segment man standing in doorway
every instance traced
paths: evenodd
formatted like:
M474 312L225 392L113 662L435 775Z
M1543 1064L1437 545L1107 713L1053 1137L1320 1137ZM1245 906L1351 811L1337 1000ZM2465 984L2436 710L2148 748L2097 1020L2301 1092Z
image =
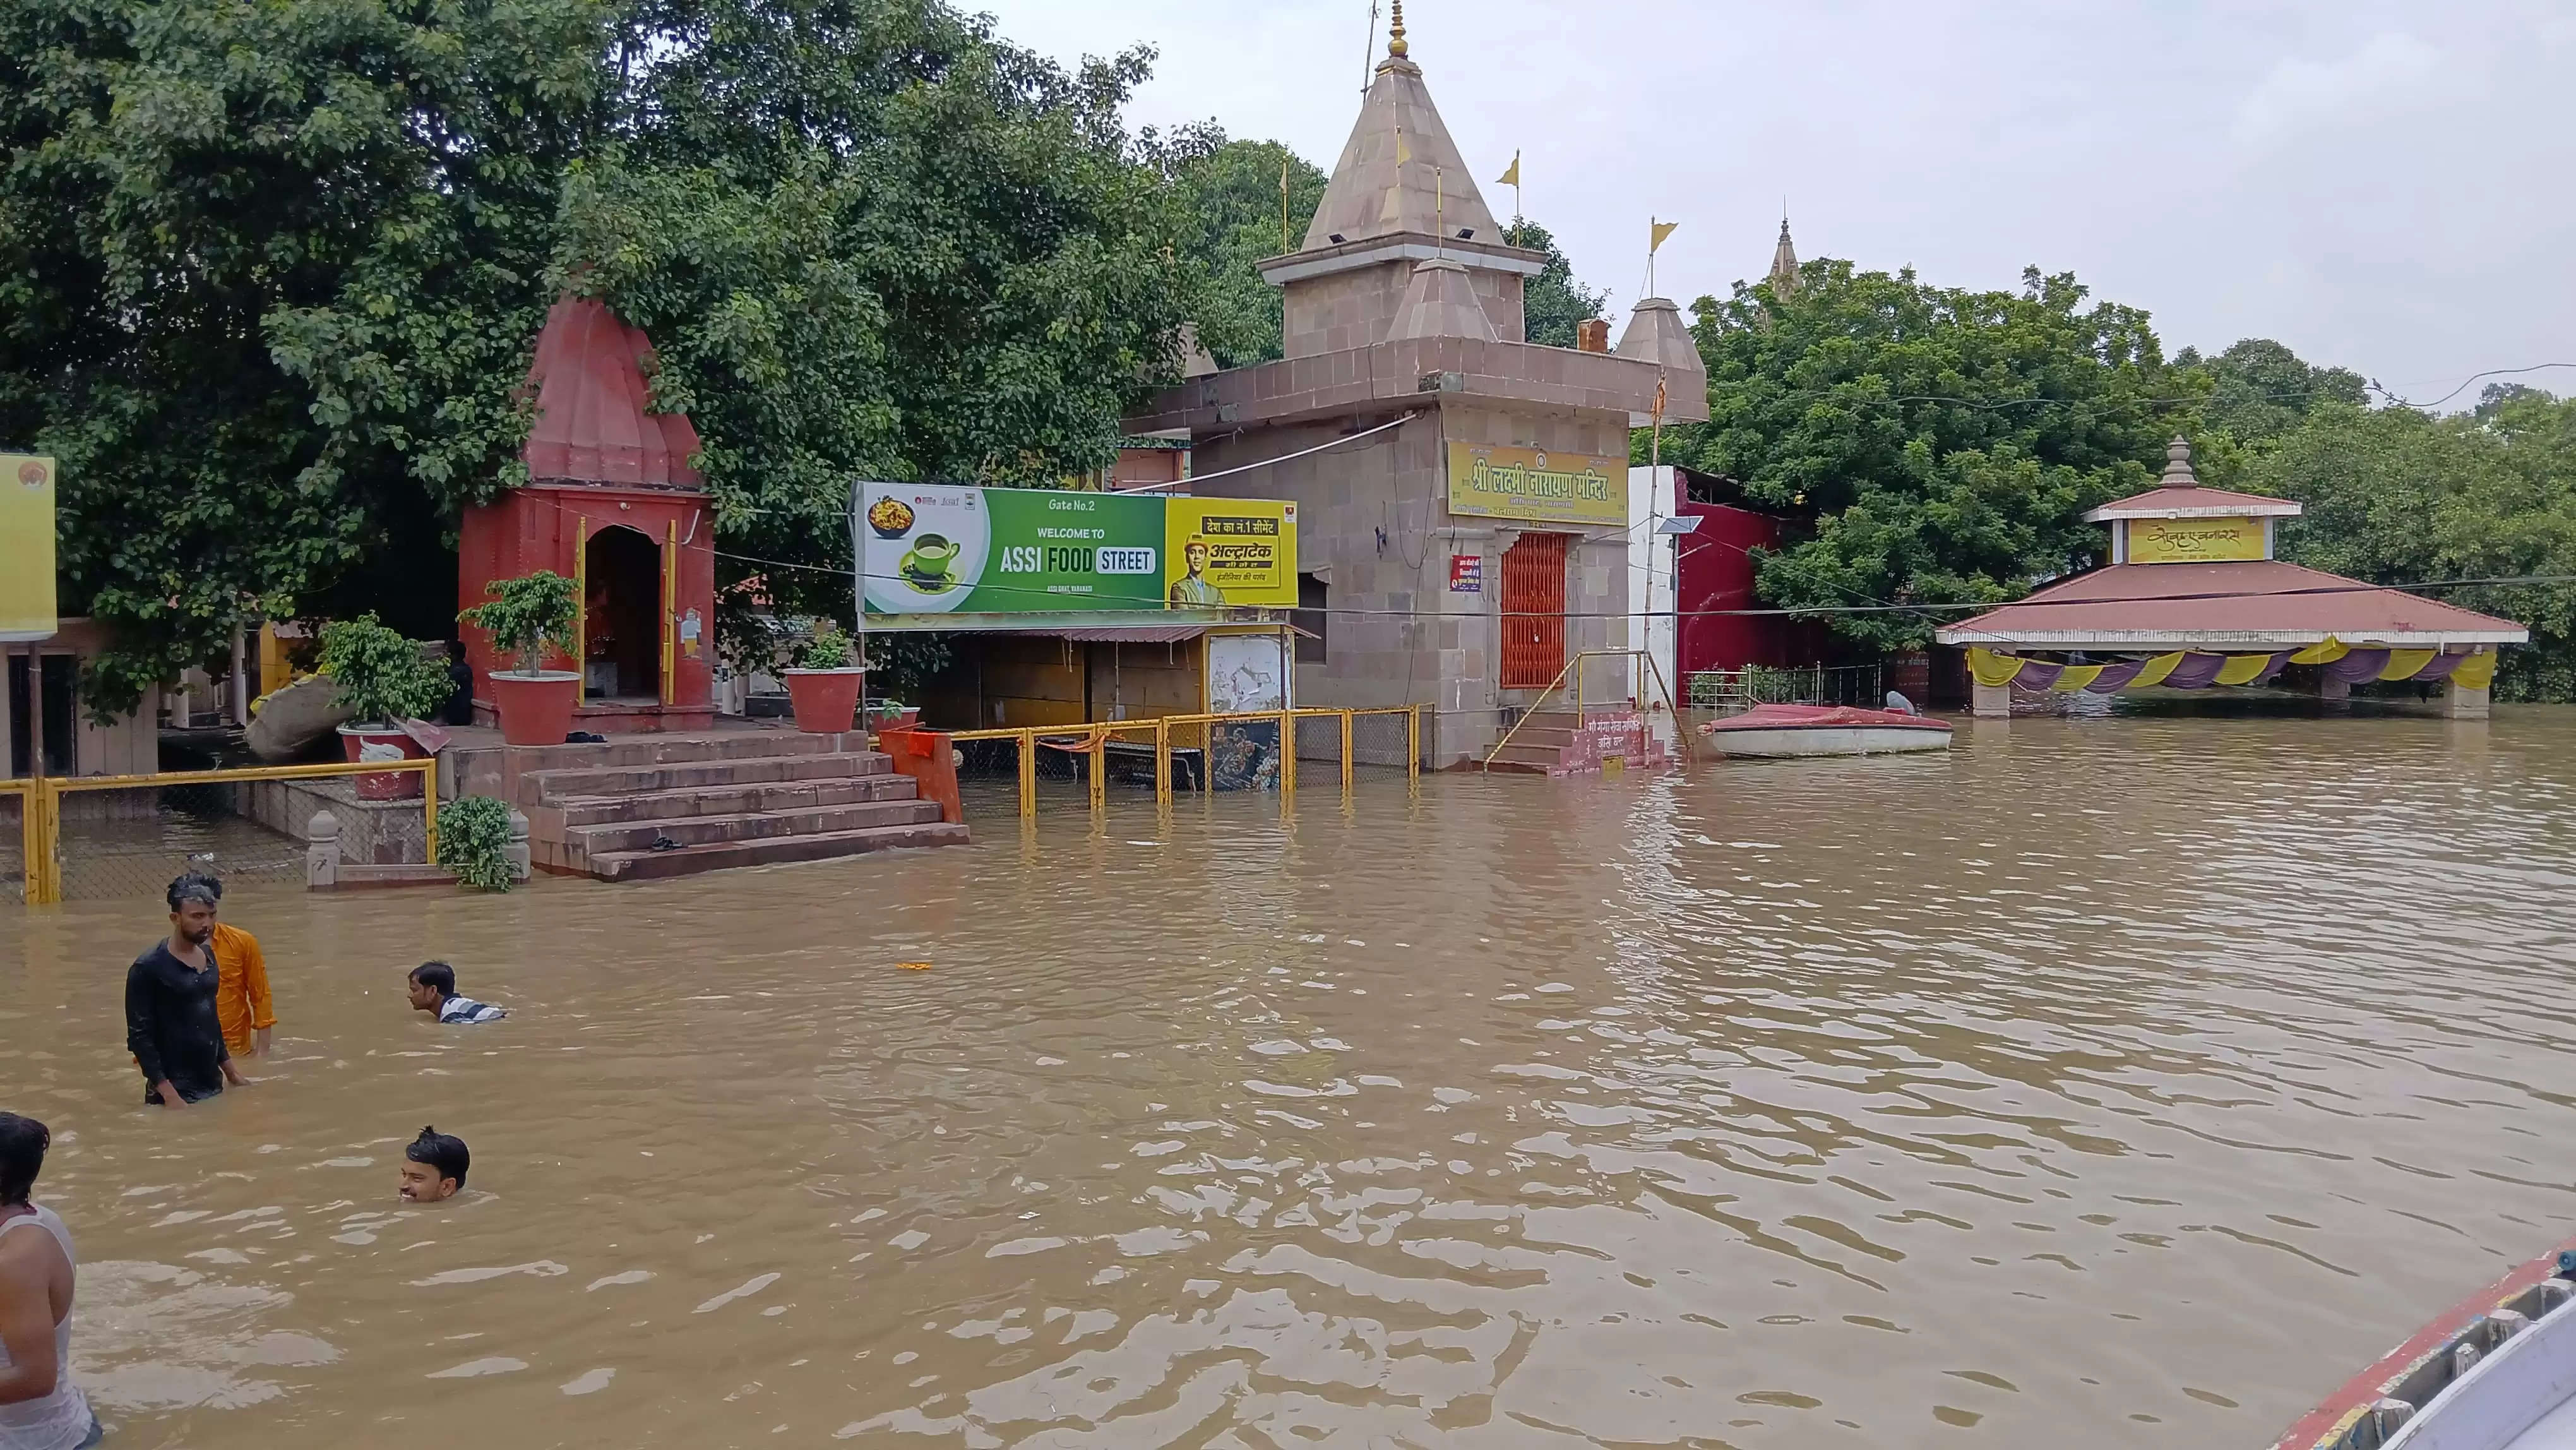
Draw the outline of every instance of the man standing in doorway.
M210 942L215 930L218 892L200 877L182 876L168 886L171 934L138 957L129 968L125 998L128 1046L147 1083L146 1103L176 1109L248 1081L232 1066L216 1005L220 976Z
M218 967L217 1012L229 1056L236 1058L267 1056L272 1050L272 1030L276 1022L262 948L254 935L238 927L218 921L208 942ZM210 889L219 904L223 888L221 880L209 874L191 873L178 879L181 883Z

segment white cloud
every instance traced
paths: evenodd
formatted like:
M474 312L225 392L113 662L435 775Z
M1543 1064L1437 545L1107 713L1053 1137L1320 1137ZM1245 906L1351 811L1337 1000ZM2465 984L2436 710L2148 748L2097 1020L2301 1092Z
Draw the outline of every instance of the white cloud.
M2435 47L2405 32L2382 32L2343 58L2322 62L2293 56L2278 61L2237 107L2233 132L2238 145L2263 149L2310 130L2333 125L2355 126L2387 110L2391 102L2422 96L2443 65L2444 56Z

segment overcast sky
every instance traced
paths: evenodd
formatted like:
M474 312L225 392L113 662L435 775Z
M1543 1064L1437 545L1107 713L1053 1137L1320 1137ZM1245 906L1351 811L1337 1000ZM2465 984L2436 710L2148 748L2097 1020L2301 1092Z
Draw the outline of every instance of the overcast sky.
M2427 402L2480 370L2576 361L2576 0L2249 0L2240 4L1915 0L1408 0L1411 52L1494 212L1509 215L1510 190L1491 183L1520 149L1527 213L1556 232L1583 282L1610 289L1616 317L1639 295L1648 214L1682 223L1660 256L1659 290L1686 302L1766 270L1785 194L1801 256L1830 255L1951 285L2011 287L2025 264L2075 272L2097 295L2150 309L2169 352L2265 335ZM1369 0L960 0L993 14L1009 39L1066 60L1150 42L1161 55L1130 116L1139 125L1214 118L1235 136L1278 139L1329 169L1357 113ZM2521 380L2576 393L2576 367Z

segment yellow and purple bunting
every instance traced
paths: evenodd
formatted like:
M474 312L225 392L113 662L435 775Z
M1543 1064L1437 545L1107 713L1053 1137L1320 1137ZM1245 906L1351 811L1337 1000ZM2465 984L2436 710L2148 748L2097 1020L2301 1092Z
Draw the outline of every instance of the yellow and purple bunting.
M1990 687L2009 685L2027 692L2106 693L2149 688L2198 689L2213 686L2245 686L2269 683L2286 664L2322 665L2327 677L2345 682L2447 680L2465 689L2489 689L2498 659L2492 647L2450 652L2432 649L2352 648L2331 637L2304 649L2250 653L2177 651L2148 658L2093 665L2075 665L2002 654L1974 645L1969 650L1970 673L1978 684Z

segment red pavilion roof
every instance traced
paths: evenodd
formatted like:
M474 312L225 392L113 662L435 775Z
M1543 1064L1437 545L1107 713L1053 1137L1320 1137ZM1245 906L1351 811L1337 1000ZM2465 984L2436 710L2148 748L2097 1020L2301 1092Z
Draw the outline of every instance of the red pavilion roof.
M526 383L536 394L537 416L522 453L532 482L604 484L696 488L703 480L689 462L701 444L686 414L651 412L645 370L653 351L647 338L595 299L565 297L550 309Z
M2528 642L2528 630L2518 624L2438 601L2274 560L2191 564L2128 564L2107 566L2048 586L2023 599L1943 628L1936 635L1945 644L2078 649L2169 649L2181 646L2264 646L2313 644L2331 636L2349 644L2415 648Z

